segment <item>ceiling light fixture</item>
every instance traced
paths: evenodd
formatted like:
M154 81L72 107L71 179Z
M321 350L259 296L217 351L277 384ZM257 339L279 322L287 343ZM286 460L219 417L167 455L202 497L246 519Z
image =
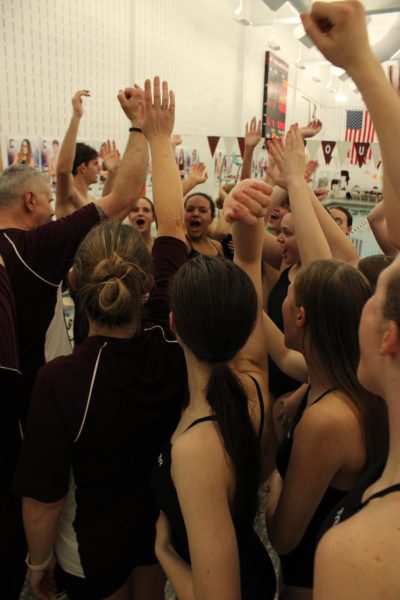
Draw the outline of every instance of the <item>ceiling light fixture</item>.
M238 16L242 13L243 7L243 0L240 0L238 7L234 10L234 14L237 16Z

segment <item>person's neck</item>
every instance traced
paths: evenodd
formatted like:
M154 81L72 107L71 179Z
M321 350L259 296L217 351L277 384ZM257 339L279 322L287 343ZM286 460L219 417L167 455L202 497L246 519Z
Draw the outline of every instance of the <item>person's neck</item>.
M137 330L135 324L131 323L126 324L114 327L110 327L103 324L100 324L93 321L89 320L89 328L88 337L95 336L102 336L115 338L120 339L128 339L132 338L135 334Z
M143 240L146 246L150 253L151 253L153 247L154 241L154 239L152 235L151 234L150 229L149 231L145 232L142 234Z
M0 229L18 229L27 231L33 229L34 227L28 218L19 212L17 214L15 211L3 210L0 213Z
M206 398L206 392L211 372L211 366L207 363L198 360L188 348L184 348L187 369L189 390L189 403L186 412L195 417L199 417L204 416L210 413L210 407Z
M309 376L310 390L308 397L308 405L312 404L319 396L334 386L330 380L322 373L321 368L317 365L313 365L311 361L307 361L308 369Z
M388 458L383 472L380 481L385 487L393 484L400 483L400 411L399 394L398 392L400 383L399 378L395 376L391 390L385 394L386 403L388 408L389 430L389 449Z
M80 173L74 177L74 186L79 193L87 202L91 202L91 198L89 192L89 187L85 180Z

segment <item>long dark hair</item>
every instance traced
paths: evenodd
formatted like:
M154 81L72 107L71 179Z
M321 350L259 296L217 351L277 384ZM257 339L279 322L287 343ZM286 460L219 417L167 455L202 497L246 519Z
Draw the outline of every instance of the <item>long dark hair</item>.
M363 306L371 295L371 287L363 274L348 264L333 260L318 260L300 269L295 281L295 295L297 304L304 307L306 312L306 335L310 345L311 353L320 369L331 383L351 400L360 416L364 431L367 454L367 464L376 459L386 455L388 447L388 427L386 406L382 399L364 389L358 381L357 372L360 354L358 335L358 330Z
M177 333L184 343L199 360L211 364L212 368L206 392L207 400L217 420L226 451L231 458L235 472L236 486L233 512L240 517L240 522L252 523L257 507L257 493L260 475L260 461L258 440L249 415L247 396L241 384L228 364L243 346L249 337L255 324L257 312L257 299L254 287L248 276L238 267L222 257L211 257L200 255L184 264L173 279L170 290L171 302Z

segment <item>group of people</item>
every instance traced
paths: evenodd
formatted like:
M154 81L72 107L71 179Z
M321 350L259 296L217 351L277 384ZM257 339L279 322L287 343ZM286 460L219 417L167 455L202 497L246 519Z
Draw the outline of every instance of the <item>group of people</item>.
M43 176L27 163L10 166L0 176L0 381L3 404L0 471L0 565L4 599L18 599L27 568L35 596L47 600L64 590L70 600L162 600L167 578L179 600L272 600L277 593L282 600L398 599L400 469L398 461L400 414L397 390L400 383L400 232L400 180L395 151L400 135L400 101L370 49L362 6L355 0L333 3L316 2L302 18L307 33L330 62L346 70L361 91L379 137L384 168L384 199L375 218L384 255L360 260L348 235L351 224L343 206L328 212L320 202L321 191L312 189L303 140L319 131L322 124L313 120L307 127L290 126L285 141L268 141L269 165L265 181L249 179L252 157L261 132L254 118L246 130L241 182L220 192L218 219L212 197L192 189L207 178L203 165L195 165L183 181L171 142L175 112L175 95L160 78L120 91L117 98L129 122L129 139L122 158L111 142L102 154L107 173L102 199L92 198L90 188L100 174L99 156L91 147L76 143L86 90L79 90L72 98L73 114L57 160L55 221L50 186ZM72 351L62 319L62 291L67 285L76 304L76 320L83 324ZM255 515L261 511L272 546L281 557L279 571L254 529ZM150 150L152 169L152 201L144 193ZM260 489L266 493L266 505L260 502Z

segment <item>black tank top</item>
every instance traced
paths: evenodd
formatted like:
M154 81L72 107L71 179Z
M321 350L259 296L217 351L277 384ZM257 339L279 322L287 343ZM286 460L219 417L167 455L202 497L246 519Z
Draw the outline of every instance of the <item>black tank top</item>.
M241 600L254 600L260 598L270 600L274 599L276 588L276 576L271 560L266 550L255 532L252 528L244 527L233 518L238 545L241 579ZM167 516L170 524L175 548L177 552L186 562L190 564L190 556L185 525L176 491L171 475L171 452L172 444L167 445L157 459L158 464L153 471L152 480L153 493L158 506ZM264 406L261 391L257 381L251 377L256 386L260 409L261 420L258 435L261 439L263 427ZM214 414L194 420L185 431L203 422L217 420Z
M289 267L281 272L279 279L271 291L268 299L267 308L268 315L278 328L283 332L284 328L282 312L282 305L287 295L290 283L289 278L289 272L291 267ZM272 394L276 397L294 390L299 387L301 383L291 378L281 371L271 357L268 357L269 373L269 388Z
M190 251L188 255L188 259L190 259L203 254L198 251L194 249L190 240L187 235L185 236L190 246ZM219 256L223 256L220 251L218 247L211 238L207 238L215 249L216 249L217 253L216 255L209 255L214 257Z
M346 496L347 492L336 489L330 486L326 491L311 520L299 544L292 552L280 557L284 583L288 585L309 588L313 588L313 565L319 530L326 517L337 504ZM288 468L293 442L293 436L295 429L301 418L306 407L310 387L309 387L293 420L290 424L278 449L276 460L276 465L280 476L284 479ZM311 405L318 402L336 388L330 388L318 397Z
M318 543L327 530L348 519L364 508L372 499L381 497L391 493L400 491L400 484L396 484L382 490L372 495L363 502L362 498L366 490L378 480L381 476L386 462L386 458L382 458L372 464L364 473L354 487L331 512L324 522L318 534Z

